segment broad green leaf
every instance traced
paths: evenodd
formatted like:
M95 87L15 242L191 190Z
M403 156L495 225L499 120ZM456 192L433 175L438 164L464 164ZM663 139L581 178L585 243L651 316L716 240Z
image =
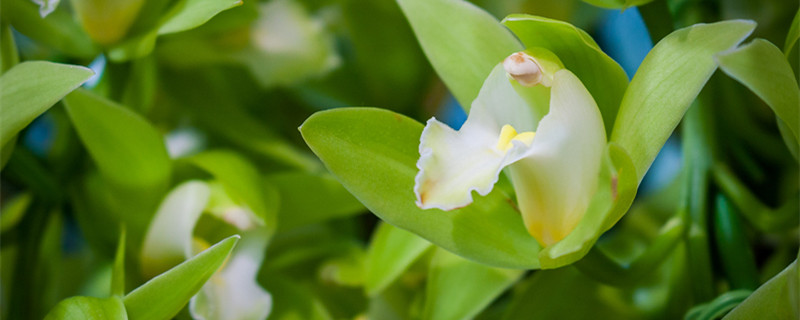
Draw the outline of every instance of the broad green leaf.
M208 172L221 182L227 192L237 201L246 204L255 215L256 222L265 226L274 231L277 226L277 213L280 201L277 189L273 185L262 180L257 168L245 158L233 151L214 150L194 155L185 159Z
M54 48L70 56L90 59L94 57L99 51L90 38L74 20L71 14L65 10L57 10L42 19L38 8L31 0L3 0L0 4L0 12L4 21L9 23L19 32L40 43Z
M795 139L800 140L800 89L789 63L779 49L771 43L762 39L755 39L750 43L730 51L721 53L716 56L721 69L727 74L747 87L762 99L789 128Z
M365 289L368 295L373 296L380 293L398 278L415 261L433 245L431 243L408 231L393 226L387 223L381 223L376 230L371 240L367 255Z
M125 248L126 230L124 225L121 230L112 270L111 288L111 295L114 296L123 297L125 293Z
M171 177L171 161L168 156L161 134L146 119L132 111L93 93L80 89L65 97L66 110L81 140L104 177L114 186L127 193L125 198L134 204L142 202L143 210L151 210L166 189ZM151 213L144 214L138 212L127 218L132 220L135 225L127 225L138 232L150 218Z
M468 111L472 102L476 98L481 87L495 65L501 62L510 54L522 50L522 46L509 31L500 24L493 16L472 4L462 0L397 0L400 6L410 23L427 57L438 74L464 109Z
M713 57L717 53L731 49L747 37L755 27L755 22L744 20L731 20L708 24L698 24L675 31L664 38L647 55L637 71L624 95L610 140L617 143L629 153L635 166L639 180L644 176L659 151L673 131L693 101L717 67Z
M279 230L286 230L310 224L322 222L333 219L342 218L365 212L364 206L347 191L337 180L327 173L311 173L299 172L285 172L267 175L267 181L278 189L280 196L280 209L278 214Z
M33 194L30 192L25 192L14 196L14 197L4 201L0 210L0 232L4 233L17 225L25 214L32 202L33 198Z
M44 320L127 320L128 318L124 305L121 298L116 296L107 298L81 297L72 297L59 302L48 314Z
M788 57L790 53L797 41L800 37L800 9L799 8L793 20L790 28L787 35L784 46L783 50L784 54Z
M689 310L686 314L685 319L688 320L704 320L719 319L747 298L752 292L752 290L744 289L740 289L738 290L729 291L722 294L710 302L696 306Z
M602 51L593 39L584 31L566 22L536 16L520 14L512 14L501 22L514 33L526 47L541 47L550 50L560 59L564 66L576 75L593 96L602 115L607 134L611 133L620 103L628 83L628 78L621 66Z
M80 22L83 28L94 41L102 45L107 45L115 43L124 37L137 17L140 10L145 2L145 0L110 1L106 0L73 0L71 3L77 18Z
M499 267L518 268L539 268L537 256L541 246L527 233L520 216L500 190L495 190L485 197L478 197L470 206L446 212L437 209L423 210L416 206L413 190L419 142L423 126L410 118L385 110L370 108L341 108L315 113L301 126L300 130L306 142L332 173L351 193L369 209L383 220L395 226L412 232L445 249L472 260Z
M426 287L425 304L422 319L471 319L487 306L519 278L523 274L523 270L515 270L495 268L467 260L441 249L437 249L431 262Z
M739 319L797 319L800 315L798 308L798 302L800 298L800 269L796 260L774 277L761 286L746 299L723 318L732 320Z
M0 108L0 145L4 146L19 132L68 93L74 90L94 74L90 69L78 66L61 64L43 61L23 62L13 67L0 77L0 101L2 101L2 108Z
M128 317L133 320L141 319L152 320L172 318L187 304L192 296L200 290L203 285L222 265L234 247L240 237L236 235L227 238L177 266L145 283L124 297L124 303L128 313Z
M171 10L162 17L162 21L158 29L159 35L179 32L195 28L205 23L219 13L226 10L242 4L242 0L181 0L173 6Z

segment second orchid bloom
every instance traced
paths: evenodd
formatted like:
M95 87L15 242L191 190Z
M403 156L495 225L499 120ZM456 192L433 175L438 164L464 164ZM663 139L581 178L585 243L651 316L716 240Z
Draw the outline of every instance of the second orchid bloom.
M472 190L486 196L497 182L501 171L506 168L516 193L517 203L528 232L543 246L555 244L569 234L582 218L597 187L598 175L607 140L601 114L592 96L577 77L563 66L556 56L544 49L534 48L511 55L493 69L470 108L468 118L460 129L454 130L433 117L428 121L420 139L418 167L414 188L419 208L450 210L466 206L472 202Z

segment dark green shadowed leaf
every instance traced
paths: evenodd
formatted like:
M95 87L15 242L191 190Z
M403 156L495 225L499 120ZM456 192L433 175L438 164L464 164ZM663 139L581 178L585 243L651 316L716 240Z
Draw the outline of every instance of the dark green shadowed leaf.
M788 57L791 51L797 42L800 37L800 10L799 8L793 20L790 28L787 35L784 46L783 50L784 54Z
M422 319L450 320L465 319L471 319L487 306L522 275L524 271L495 268L467 260L441 249L437 249L431 262L426 287L425 304Z
M10 69L10 68L19 63L19 53L15 41L13 37L13 33L10 26L5 23L0 23L0 74L4 73Z
M484 81L496 64L502 62L509 54L523 50L522 46L509 31L487 12L466 1L460 0L397 0L400 6L410 23L426 55L438 74L464 109L468 111L472 102L477 96Z
M779 49L771 43L762 39L755 39L750 43L733 50L721 53L716 56L721 69L727 74L747 87L762 99L789 128L795 139L800 140L800 90L795 76L789 63Z
M278 219L280 231L339 218L343 218L366 212L364 206L347 191L334 177L327 173L311 173L299 172L286 172L267 175L267 181L276 187L280 194L280 207Z
M277 213L280 201L277 189L271 184L262 179L256 167L244 157L232 151L215 150L197 154L186 159L188 161L208 172L221 182L229 194L237 201L243 202L256 214L257 221L273 231L277 226Z
M120 297L114 296L106 299L91 297L74 297L66 299L58 303L48 314L44 320L127 320L128 318L124 305Z
M387 223L381 223L376 230L370 242L366 260L366 270L365 289L368 295L373 296L381 292L398 278L415 261L433 245L431 243L408 231L393 226Z
M125 292L125 250L126 230L124 226L121 229L112 270L111 291L111 295L120 297L124 296Z
M87 80L94 74L90 69L79 66L60 64L43 61L23 62L13 67L0 77L0 101L2 101L2 108L0 108L0 146L6 145L15 135L67 94L75 89Z
M541 47L550 50L563 62L564 66L576 75L593 96L602 115L607 135L611 133L619 106L628 84L628 78L621 66L603 52L592 38L584 31L566 22L536 16L520 14L511 14L501 22L515 33L526 47Z
M234 247L240 237L236 235L225 239L188 260L147 282L124 297L124 303L130 319L135 320L150 320L169 319L173 317L188 303L190 299L203 285L222 265Z
M717 67L713 55L734 47L750 34L755 27L755 22L744 20L731 20L708 24L699 24L678 30L665 37L653 48L643 61L629 85L621 104L610 141L616 142L629 153L636 169L639 180L644 176L659 151L684 115L690 104L698 94Z
M301 126L300 130L306 142L337 179L369 209L386 222L410 231L450 251L469 259L494 266L512 268L539 268L537 256L541 246L527 232L519 214L499 189L484 197L477 197L473 203L466 207L446 212L437 209L423 210L416 206L413 190L419 141L423 125L409 118L386 110L370 108L341 108L315 113Z
M19 32L43 44L54 48L70 56L89 59L97 55L99 51L90 38L67 10L56 10L43 19L40 15L38 7L31 0L3 0L0 4L0 10L3 20L8 22Z

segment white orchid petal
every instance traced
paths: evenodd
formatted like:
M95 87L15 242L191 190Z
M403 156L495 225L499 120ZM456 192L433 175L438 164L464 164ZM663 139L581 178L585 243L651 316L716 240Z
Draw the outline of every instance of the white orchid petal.
M142 265L145 275L154 276L183 261L188 257L192 256L192 232L198 219L209 201L210 190L206 183L199 181L188 181L174 188L165 198L160 205L148 229L142 248Z
M256 278L264 256L268 238L264 227L244 234L239 242L230 259L219 273L215 274L191 300L189 309L194 319L220 320L235 320L266 319L271 310L272 302L271 295L258 284Z
M530 233L541 243L546 246L559 241L572 231L583 216L596 189L602 155L607 142L602 117L591 95L575 75L564 69L555 73L551 93L550 112L540 121L536 135L526 157L510 166L510 173L524 221Z
M505 166L523 157L529 147L531 132L535 127L534 118L529 107L513 88L502 65L498 64L487 79L473 104L468 118L458 132L433 118L428 121L420 139L420 158L416 165L420 170L416 177L414 190L417 197L417 205L422 209L438 208L444 210L450 210L465 206L472 202L472 191L476 191L481 195L489 194L498 179L499 174ZM510 125L514 130L514 136L501 137L505 125ZM523 133L519 138L513 139L517 133Z

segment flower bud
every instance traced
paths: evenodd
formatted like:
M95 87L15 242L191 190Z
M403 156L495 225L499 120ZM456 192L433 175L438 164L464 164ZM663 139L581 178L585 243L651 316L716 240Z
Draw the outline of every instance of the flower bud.
M520 84L526 87L532 87L541 83L543 76L542 70L538 63L529 55L523 52L518 52L509 56L503 61L503 65L507 73Z

